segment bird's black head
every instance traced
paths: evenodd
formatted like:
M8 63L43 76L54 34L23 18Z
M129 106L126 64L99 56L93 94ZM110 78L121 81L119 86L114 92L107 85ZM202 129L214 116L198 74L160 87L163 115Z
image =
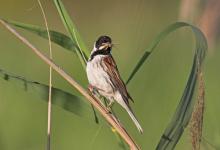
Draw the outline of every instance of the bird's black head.
M97 41L96 40L95 46L97 49L98 50L111 50L112 45L112 41L110 37L108 36L100 36Z

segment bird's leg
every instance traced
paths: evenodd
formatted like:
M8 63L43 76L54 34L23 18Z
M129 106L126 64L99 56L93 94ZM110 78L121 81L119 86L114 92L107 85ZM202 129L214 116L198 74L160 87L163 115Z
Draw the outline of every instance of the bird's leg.
M93 94L94 94L94 88L90 83L88 86L88 90Z
M88 89L93 95L97 95L98 94L99 96L98 91L99 89L96 87L90 84L88 85Z
M113 102L115 101L111 100L110 101L107 105L107 109L109 112L110 113L111 113L113 104L115 103Z
M90 84L88 85L88 89L92 96L93 94L95 97L95 95L99 97L100 98L104 98L104 102L106 102L105 99L105 97L103 97L99 94L98 90L101 90L102 92L102 90ZM112 109L111 109L114 103L114 100L113 99L109 99L110 102L106 104L108 105L106 106L108 111L108 113L112 114Z

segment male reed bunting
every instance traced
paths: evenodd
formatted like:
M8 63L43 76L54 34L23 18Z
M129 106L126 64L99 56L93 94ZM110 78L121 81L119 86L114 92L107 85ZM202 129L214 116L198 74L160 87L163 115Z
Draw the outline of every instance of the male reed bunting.
M112 45L112 41L110 37L108 36L102 36L98 38L98 39L95 43L89 59L87 63L86 71L89 82L89 88L98 91L99 94L107 98L109 102L108 107L110 109L114 101L115 101L119 104L126 110L139 131L142 134L143 130L141 126L135 116L129 104L129 100L133 101L127 90L125 85L121 78L116 64L111 54Z

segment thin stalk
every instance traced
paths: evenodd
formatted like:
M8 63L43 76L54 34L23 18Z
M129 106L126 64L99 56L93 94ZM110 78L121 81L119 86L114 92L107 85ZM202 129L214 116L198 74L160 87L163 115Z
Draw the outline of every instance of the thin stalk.
M47 64L50 66L59 74L68 82L74 87L91 103L100 113L113 128L114 128L130 147L131 150L140 150L140 148L135 142L132 138L127 132L122 125L113 115L109 113L105 106L102 104L100 99L90 94L78 83L69 75L62 69L57 65L50 59L41 52L31 44L28 40L23 37L15 30L7 24L4 20L0 19L0 23L8 30L12 33L20 40L26 45L40 58Z
M51 102L52 98L52 68L50 65L49 70L49 88L48 101L48 105L47 122L47 145L46 149L49 150L51 149L51 124L52 126L51 117L51 112L52 106ZM38 3L40 7L44 20L44 21L46 28L48 36L49 48L49 58L52 59L52 48L51 39L49 31L49 29L46 16L40 0L38 0Z

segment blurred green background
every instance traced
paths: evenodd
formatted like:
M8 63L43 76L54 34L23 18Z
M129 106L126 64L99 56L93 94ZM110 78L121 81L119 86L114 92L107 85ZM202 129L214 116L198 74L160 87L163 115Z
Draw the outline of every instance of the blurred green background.
M101 35L106 34L112 37L115 46L113 50L113 55L118 65L121 75L125 81L138 60L157 34L170 24L178 20L180 6L181 2L178 0L170 0L166 1L162 0L113 0L109 1L97 0L92 1L80 0L63 0L65 5L88 47L92 49L94 41ZM170 120L180 99L190 71L193 55L194 41L190 29L182 29L173 33L160 44L128 86L128 89L135 102L132 107L144 129L144 134L140 135L124 110L115 104L114 108L126 128L141 146L143 150L150 150L155 148L167 124ZM22 89L0 78L0 150L38 150L46 148L47 108L47 103L39 99L37 95L33 93L26 92ZM52 117L52 150L71 150L75 149L86 150L120 150L117 140L107 124L98 125L94 123L94 119L91 113L91 119L83 118L68 112L56 106L53 106ZM49 68L25 46L1 26L0 29L0 68L8 71L13 74L24 76L28 79L48 84ZM203 135L215 148L220 149L220 121L218 115L220 112L219 106L220 78L220 53L219 49L220 45L216 44L207 55L205 63L205 82L206 94ZM17 21L44 26L44 24L40 9L36 0L0 0L0 17ZM53 53L55 62L61 66L86 88L87 80L86 75L76 55L61 48L53 44ZM66 33L53 2L48 0L41 0L45 9L50 28L61 32ZM43 50L43 52L48 54L48 42L30 33L18 30L37 47ZM79 93L60 77L55 72L53 75L53 85L57 87L73 93ZM176 150L182 150L191 149L189 129L187 127L183 136L177 145ZM213 147L202 139L202 149L213 149Z

